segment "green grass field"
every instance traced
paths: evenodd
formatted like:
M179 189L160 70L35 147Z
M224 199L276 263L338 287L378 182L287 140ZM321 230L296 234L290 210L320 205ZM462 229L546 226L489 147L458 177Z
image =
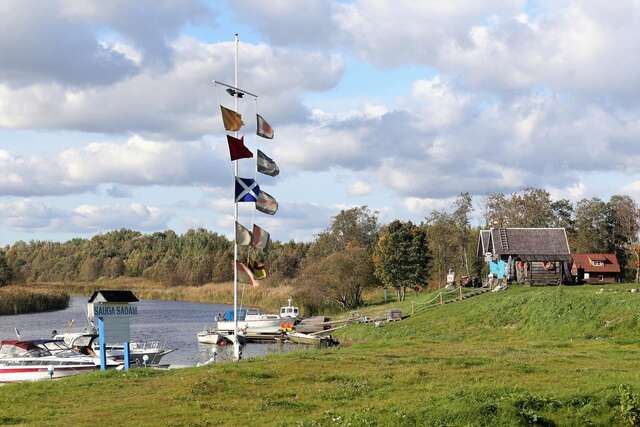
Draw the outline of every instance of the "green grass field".
M99 373L52 382L0 386L0 425L145 425L195 426L228 425L353 426L388 425L398 426L429 425L640 425L640 293L623 292L633 286L605 286L619 291L598 294L599 286L533 288L513 287L504 293L483 295L420 312L406 320L376 328L371 325L359 325L340 330L341 348L328 350L310 350L271 356L256 360L164 372L148 370ZM429 293L412 298L418 303L433 297ZM394 305L369 307L366 312L380 311ZM411 300L403 303L404 311L410 311Z

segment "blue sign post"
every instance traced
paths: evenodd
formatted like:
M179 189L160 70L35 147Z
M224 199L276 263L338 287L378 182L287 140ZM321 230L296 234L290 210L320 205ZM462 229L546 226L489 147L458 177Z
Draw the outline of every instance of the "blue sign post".
M106 370L106 353L105 332L105 326L103 318L98 318L99 345L100 369L102 370Z

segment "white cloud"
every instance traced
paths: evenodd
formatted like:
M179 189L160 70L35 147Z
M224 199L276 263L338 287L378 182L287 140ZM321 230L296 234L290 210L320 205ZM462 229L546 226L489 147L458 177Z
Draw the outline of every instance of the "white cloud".
M129 2L121 0L104 1L50 0L45 1L29 0L11 0L0 3L0 80L11 86L22 86L34 83L54 83L72 87L89 87L97 85L109 85L139 73L143 63L169 65L173 56L168 43L185 24L214 16L202 0L186 0L179 2L147 0L140 0L131 8ZM104 43L105 33L109 37L128 41L126 42ZM131 55L135 51L140 60Z
M18 87L0 83L0 127L19 129L64 129L108 133L137 133L156 139L165 138L196 139L204 135L222 132L218 103L230 103L231 99L222 89L217 93L211 82L215 79L229 82L233 80L233 43L203 43L191 38L182 37L171 44L173 65L165 70L146 68L111 85L81 88L71 88L58 83L44 82ZM251 82L249 89L260 95L260 109L269 112L268 117L271 123L304 122L309 113L299 97L306 91L325 90L334 86L342 75L343 61L339 55L300 51L245 43L241 43L242 64L239 82ZM249 116L256 113L254 103L248 101L241 106L241 112ZM118 50L124 51L122 44Z
M348 186L347 191L348 196L364 196L370 194L374 188L368 183L363 181L356 181Z
M70 212L69 219L72 228L77 230L98 232L123 227L144 230L157 230L165 228L171 214L159 208L138 203L132 203L127 205L109 205L105 206L83 205L77 207Z
M449 209L456 198L427 198L409 197L404 199L404 205L411 213L420 214L427 217L429 213L436 210L440 211Z
M228 170L214 165L227 164L228 160L224 158L223 147L201 142L183 143L150 141L134 135L125 143L93 143L82 148L65 150L53 156L17 156L0 149L0 167L4 172L0 177L0 195L31 196L71 194L87 191L95 191L101 184L113 184L107 187L121 190L121 185L134 186L164 185L169 186L191 185L208 186L217 186L226 184L229 176ZM110 195L115 197L124 195L122 191L111 191Z
M72 232L87 233L102 232L118 228L130 228L148 231L164 229L173 213L152 206L148 206L138 203L133 203L126 205L108 205L98 206L85 204L72 209L67 209L51 207L44 203L28 199L19 199L14 201L0 202L0 225L12 230L33 231Z

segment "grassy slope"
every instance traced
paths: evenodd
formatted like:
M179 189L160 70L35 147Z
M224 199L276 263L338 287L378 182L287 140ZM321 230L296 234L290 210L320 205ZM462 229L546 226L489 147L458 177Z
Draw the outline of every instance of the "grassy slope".
M87 425L95 423L126 425L244 425L512 425L534 423L545 425L624 425L640 420L640 371L640 351L638 333L640 294L613 292L596 295L597 287L563 288L514 288L505 293L484 295L417 314L408 320L378 328L368 325L349 327L340 334L344 347L328 351L310 350L245 362L164 372L139 370L128 373L93 374L50 383L24 384L0 387L0 424ZM417 300L429 299L425 294Z

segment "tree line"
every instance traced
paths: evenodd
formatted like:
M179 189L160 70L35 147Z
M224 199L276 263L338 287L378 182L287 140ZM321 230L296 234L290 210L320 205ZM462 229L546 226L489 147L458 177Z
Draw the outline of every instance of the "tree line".
M367 288L383 286L393 289L400 300L408 289L418 290L427 285L440 286L445 282L447 272L452 269L460 276L483 276L485 267L476 254L479 229L494 227L564 227L567 231L572 252L614 252L618 257L626 280L638 279L640 209L630 196L614 195L608 201L592 198L573 203L565 199L554 201L546 190L527 188L513 194L491 193L482 202L484 226L471 225L480 215L475 215L472 197L467 193L460 194L448 209L433 211L419 223L396 220L381 226L377 213L364 206L343 210L331 219L330 225L310 242L272 242L266 251L241 251L241 258L252 264L265 264L269 274L263 286L292 285L296 299L305 304L309 313L331 305L345 309L361 306ZM91 281L103 277L142 277L172 285L194 285L232 280L233 244L223 236L201 228L181 235L168 231L145 235L133 230L117 230L87 239L76 239L63 243L36 241L15 243L0 251L0 283L40 281Z

